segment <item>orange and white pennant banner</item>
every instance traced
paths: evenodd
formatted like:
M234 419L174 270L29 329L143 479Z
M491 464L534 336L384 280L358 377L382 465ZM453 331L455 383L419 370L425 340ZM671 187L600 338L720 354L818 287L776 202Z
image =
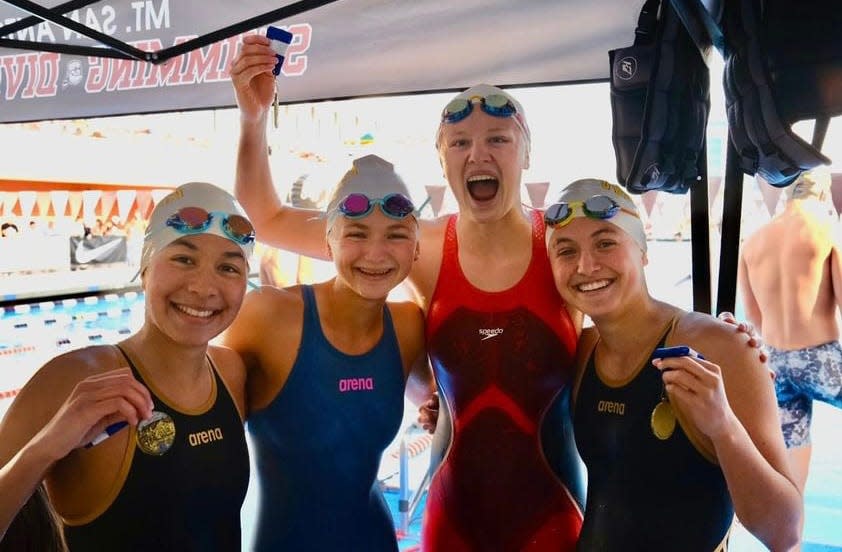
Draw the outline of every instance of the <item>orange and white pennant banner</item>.
M70 192L68 200L70 208L69 216L75 219L82 216L82 211L83 197L82 192Z
M88 223L94 223L96 219L96 208L102 193L101 190L86 190L82 192L82 212L83 220Z
M51 203L49 192L45 191L37 192L36 197L36 203L38 207L38 215L44 217L48 216L50 215L49 211Z
M31 216L36 202L36 191L20 191L18 194L20 203L21 213L22 217L26 218Z
M50 200L52 204L55 216L60 217L65 216L70 193L65 190L55 190L49 192Z
M117 197L116 195L116 191L103 191L102 194L100 204L100 209L101 217L105 220L109 220L114 209Z
M549 188L549 182L533 182L525 184L530 199L531 207L538 209L543 208L545 204L546 198Z
M428 185L424 187L430 199L430 203L434 217L437 217L443 205L445 191L447 190L446 185Z
M120 190L116 192L117 202L117 209L118 215L122 222L126 222L130 214L131 209L137 195L136 190Z
M145 221L149 216L153 207L153 200L152 195L150 191L137 191L137 203L139 211L141 216Z

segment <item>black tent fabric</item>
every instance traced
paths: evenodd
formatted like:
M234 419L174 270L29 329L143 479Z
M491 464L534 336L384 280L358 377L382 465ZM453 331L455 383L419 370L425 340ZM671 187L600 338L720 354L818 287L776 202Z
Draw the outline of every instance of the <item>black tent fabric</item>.
M212 108L234 105L228 70L243 32L261 32L269 22L288 29L294 37L284 66L280 100L286 103L365 96L460 89L480 81L503 85L529 85L607 80L608 73L607 51L630 42L642 0L459 0L348 0L291 2L207 0L200 2L184 0L72 0L63 4L24 0L0 0L0 92L3 96L0 123Z

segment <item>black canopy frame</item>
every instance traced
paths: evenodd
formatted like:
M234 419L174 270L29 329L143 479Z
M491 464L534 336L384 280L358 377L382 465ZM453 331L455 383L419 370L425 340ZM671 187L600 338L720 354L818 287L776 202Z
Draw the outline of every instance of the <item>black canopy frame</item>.
M102 47L95 47L67 44L57 44L5 38L0 38L0 47L61 53L74 55L122 59L131 59L156 64L162 64L171 59L188 52L277 21L332 3L338 0L302 0L199 36L177 45L156 51L143 51L121 40L115 38L65 16L67 12L96 3L103 0L71 0L50 9L29 0L0 0L32 15L4 26L0 26L0 36L7 35L39 24L44 21L52 22L59 26L76 32L99 43Z

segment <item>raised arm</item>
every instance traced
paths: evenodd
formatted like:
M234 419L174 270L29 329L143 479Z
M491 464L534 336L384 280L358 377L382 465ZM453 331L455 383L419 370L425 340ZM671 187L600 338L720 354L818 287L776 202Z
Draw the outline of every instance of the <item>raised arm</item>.
M301 254L316 258L327 259L327 252L324 244L325 220L317 216L320 212L284 206L273 184L269 161L269 150L266 131L269 110L275 94L275 78L271 71L275 63L275 57L267 38L259 35L245 35L241 50L232 62L231 75L240 112L240 130L234 192L255 226L258 239L266 243Z
M692 324L695 328L685 342L706 356L707 360L684 357L656 361L656 366L664 371L663 377L670 399L701 435L703 442L709 444L724 474L736 513L742 524L772 550L789 550L797 544L803 507L802 497L796 486L787 458L780 427L773 385L765 368L752 348L746 346L747 336L734 332L732 328L712 319L701 321L697 318Z
M54 361L39 372L21 392L0 424L0 532L0 540L19 511L54 464L75 449L88 443L109 425L121 421L136 425L141 419L151 416L152 404L148 391L135 379L127 368L88 377L72 387L69 395L64 392L72 383L61 372L73 371L62 361Z

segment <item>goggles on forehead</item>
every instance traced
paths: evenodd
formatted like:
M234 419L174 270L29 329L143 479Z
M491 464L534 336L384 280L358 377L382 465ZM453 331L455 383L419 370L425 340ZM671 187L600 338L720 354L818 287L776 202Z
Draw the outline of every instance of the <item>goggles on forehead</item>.
M255 239L255 231L253 226L247 218L237 214L231 214L219 211L208 211L200 207L183 207L167 219L166 226L170 227L183 234L196 234L205 232L216 218L219 222L221 229L228 238L241 245L251 244Z
M466 118L472 112L474 103L478 103L481 107L482 111L489 115L502 118L514 116L517 112L517 108L506 96L499 94L491 94L485 97L477 96L473 96L470 98L458 98L453 100L447 104L442 113L442 122L447 123L456 123Z
M624 212L638 218L637 213L632 210L621 207L614 199L604 195L595 195L583 201L565 202L556 203L547 208L544 214L544 221L547 226L554 228L562 227L569 223L573 217L575 208L579 207L584 215L590 218L599 219L609 219L615 216L620 212Z
M362 193L351 193L344 198L339 204L337 208L340 213L347 217L352 219L365 217L370 213L375 205L380 205L381 211L390 218L401 220L415 212L414 206L411 200L402 194L398 193L391 193L381 198L370 198L366 195Z

